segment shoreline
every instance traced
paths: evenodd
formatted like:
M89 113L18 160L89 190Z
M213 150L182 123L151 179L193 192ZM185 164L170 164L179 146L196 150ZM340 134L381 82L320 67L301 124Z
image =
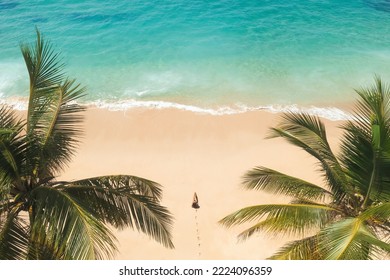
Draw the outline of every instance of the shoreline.
M260 111L276 114L288 112L303 112L333 121L339 121L351 119L351 102L346 102L333 104L329 103L323 103L310 105L288 104L290 105L277 104L250 106L239 103L230 105L212 106L205 106L191 105L167 101L144 101L131 99L115 102L97 101L81 102L80 104L86 106L88 110L98 109L102 110L126 112L136 110L175 110L191 112L197 114L217 116L242 114ZM0 101L0 105L6 105L17 111L27 111L28 98L17 97L19 98L7 98Z
M102 175L127 174L146 178L160 183L163 187L163 196L162 205L166 206L174 216L173 239L176 249L169 250L142 234L129 229L114 232L118 239L119 252L115 259L264 259L269 256L290 238L277 238L259 234L244 242L237 243L236 235L246 226L228 229L220 226L217 222L231 212L250 205L285 201L286 198L261 192L243 190L240 185L241 177L246 171L258 165L262 165L317 183L321 183L320 175L315 172L315 161L303 152L293 147L281 139L265 140L265 136L269 127L277 124L279 115L263 111L256 111L239 114L214 116L173 109L154 110L144 109L136 109L125 111L114 111L88 108L84 125L85 134L77 154L69 166L59 179L72 180ZM340 132L337 127L340 123L324 119L330 144L335 148ZM198 193L200 208L197 212L191 208L192 197L194 192ZM196 222L198 223L199 243L196 232Z

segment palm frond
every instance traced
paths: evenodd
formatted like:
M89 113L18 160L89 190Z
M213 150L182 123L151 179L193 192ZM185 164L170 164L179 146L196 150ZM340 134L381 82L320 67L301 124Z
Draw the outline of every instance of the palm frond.
M318 235L307 237L302 239L293 241L288 243L282 247L273 255L267 259L274 260L316 260L321 259L321 255L318 251Z
M56 89L61 83L64 77L63 67L64 65L59 58L59 54L54 52L51 45L45 41L38 30L36 30L37 38L35 45L23 44L20 45L21 50L29 74L30 84L30 92L27 119L27 133L31 134L45 109L53 94L53 89Z
M157 200L162 200L162 186L156 182L143 178L137 176L127 175L108 175L106 176L101 176L95 177L69 182L69 187L72 186L78 187L85 186L91 186L99 188L107 189L111 189L120 191L123 190L123 191L147 196Z
M292 204L271 204L251 206L236 211L219 221L222 225L229 227L236 225L254 221L261 221L264 217L266 222L261 224L252 230L265 230L268 232L291 235L304 235L311 230L323 227L328 221L330 213L339 212L339 210L323 204L304 204L306 203Z
M388 171L390 168L389 148L383 149L382 148L378 151L375 151L374 145L371 139L371 136L367 137L362 133L360 129L352 125L345 128L346 133L345 133L342 145L342 154L341 159L349 175L358 191L365 197L366 205L370 205L369 201L373 201L377 200L382 201L387 201L390 197L390 175Z
M57 172L63 169L69 162L76 149L79 142L79 138L82 133L81 125L83 118L80 113L85 111L85 107L74 102L82 96L83 96L85 89L80 87L80 85L75 85L75 81L67 80L57 88L55 98L53 97L51 102L42 115L40 120L36 125L34 132L35 134L39 133L40 137L40 144L39 169L38 173L43 177L48 176L52 176Z
M376 236L370 233L370 234L363 235L361 236L362 242L365 242L366 246L368 249L369 258L374 259L382 259L388 257L390 254L390 244L381 240Z
M122 228L126 226L142 231L164 245L169 248L173 248L171 231L172 223L172 216L166 207L160 205L161 191L161 186L155 182L134 176L118 175L120 176L106 176L91 178L83 180L71 182L60 187L62 191L66 193L85 207L91 213L117 228Z
M387 203L382 203L378 205L371 205L373 206L367 208L361 215L362 218L367 219L378 219L382 221L386 221L390 222L390 202L385 202Z
M375 84L370 88L363 88L356 91L360 98L357 103L356 109L356 113L357 119L362 121L365 126L361 126L367 128L368 132L371 128L371 124L378 124L382 128L388 127L390 119L390 85L383 83L380 77L376 75L375 80Z
M386 201L390 198L390 175L388 171L390 168L390 88L386 84L385 86L377 76L375 86L371 88L363 89L357 91L360 97L357 104L355 113L356 117L354 121L347 122L343 127L345 131L342 143L342 161L354 181L354 185L359 188L360 192L364 195L365 199L363 203L365 207L375 200Z
M239 241L245 241L256 233L261 232L266 232L267 234L267 229L273 228L272 227L276 220L277 223L277 220L276 219L268 218L270 219L263 220L259 222L247 229L241 232L237 237Z
M25 258L28 246L28 240L29 242L28 233L29 231L27 226L22 219L19 218L17 212L12 211L4 215L0 215L6 217L4 219L0 219L0 259L5 260L20 260Z
M319 234L320 238L319 247L324 259L348 259L346 260L355 259L370 259L378 253L378 250L374 247L390 251L390 245L377 239L369 229L363 219L359 217L349 218L336 222L321 230Z
M262 190L270 193L277 194L281 194L289 196L296 198L302 198L312 200L323 200L327 197L332 197L332 193L316 185L295 177L290 176L268 168L262 167L256 167L246 173L243 178L243 184L247 189Z
M52 258L75 259L100 259L112 256L117 249L115 245L115 238L108 228L104 225L103 221L100 217L96 217L83 206L89 202L80 203L75 200L68 194L58 189L45 186L39 186L32 190L31 195L34 199L34 203L31 207L32 216L31 223L31 233L30 242L31 246L28 257L33 259L37 258L41 258L48 255ZM44 249L42 252L40 248Z
M372 160L374 156L373 153L370 136L365 135L365 133L362 129L351 122L349 122L343 126L345 133L343 136L341 146L341 154L340 158L348 173L350 177L353 181L354 186L359 188L363 195L365 193L369 184L370 176L373 167L373 162Z
M4 131L0 135L0 182L2 182L0 186L0 193L4 193L4 186L14 183L17 187L22 188L20 181L23 173L23 167L25 159L25 153L27 146L26 139L21 135L24 123L21 120L17 119L13 111L6 107L0 107L0 130Z
M346 192L350 191L350 186L342 168L338 160L332 151L327 140L325 127L319 117L311 116L304 113L285 113L281 122L276 128L272 128L268 138L281 137L285 138L290 143L304 150L318 160L325 178L329 185L332 192L335 196L336 199L341 200Z
M8 106L4 105L0 106L0 130L1 128L2 132L0 135L4 134L15 133L19 133L23 125L22 121L16 117L15 112L8 107Z
M27 45L20 45L30 77L30 93L29 106L27 116L27 138L31 138L38 139L30 149L29 161L28 165L33 167L32 173L36 174L41 177L53 176L55 172L62 170L68 163L75 150L81 132L80 125L82 117L79 113L86 109L74 102L83 96L85 89L76 84L74 80L65 79L63 71L63 65L60 61L58 53L54 53L51 44L43 40L37 29L37 41L35 46Z

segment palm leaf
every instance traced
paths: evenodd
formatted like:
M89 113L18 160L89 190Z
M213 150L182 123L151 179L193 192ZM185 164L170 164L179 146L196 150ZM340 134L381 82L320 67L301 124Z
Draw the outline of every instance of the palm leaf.
M23 125L23 123L16 117L15 112L8 107L3 105L4 106L0 106L0 128L2 132L0 135L5 134L13 133L17 132L18 133Z
M37 38L35 45L21 44L20 47L28 71L30 82L30 90L29 103L27 115L27 133L32 134L41 116L45 112L45 108L50 101L50 97L52 97L55 90L61 83L64 77L63 68L64 64L59 61L59 54L54 52L51 45L44 40L38 30L36 30Z
M336 199L341 200L346 192L350 190L348 180L345 176L342 168L338 160L333 153L327 140L325 127L319 118L303 113L288 113L283 115L282 121L276 128L272 128L268 138L281 137L285 138L290 143L301 148L317 159L319 162L325 178L329 185L332 192L335 196Z
M288 243L281 248L273 255L267 259L274 260L314 260L321 259L321 256L318 251L318 235L307 237L302 239L293 241Z
M370 136L365 135L365 133L362 129L351 122L350 122L343 126L345 133L343 136L341 147L341 154L340 158L348 173L350 177L353 181L354 186L360 190L364 195L367 191L367 190L373 167L373 151L371 145L371 141Z
M19 218L17 212L12 211L7 213L7 215L0 215L0 259L15 260L20 260L25 258L28 246L28 228L22 219ZM5 220L1 219L1 216L5 216Z
M316 185L295 177L290 176L268 168L262 167L256 167L245 174L243 178L243 184L247 189L262 190L275 194L281 194L289 196L296 198L300 198L312 200L323 200L327 197L332 197L332 193Z
M390 167L390 90L388 86L382 83L377 76L375 86L372 88L362 89L357 91L360 97L357 104L355 114L357 116L353 122L349 120L344 127L345 133L342 143L342 160L351 177L354 181L354 185L358 187L360 191L365 197L363 204L365 207L377 199L384 201L390 200L390 175L388 171Z
M365 198L365 206L370 205L369 201L376 201L374 200L387 201L390 197L390 175L388 171L390 168L389 148L376 150L371 136L364 135L361 129L351 124L350 124L344 128L346 132L343 138L341 159L348 172L349 176L353 181L356 188Z
M276 219L268 218L270 219L267 219L257 223L249 228L241 232L238 236L238 240L241 241L245 241L256 233L261 232L271 232L268 229L272 228L275 223Z
M89 202L86 201L82 204L75 200L68 194L56 188L41 186L35 188L31 193L35 202L32 206L31 233L30 241L31 247L29 251L29 258L39 258L50 255L54 258L75 259L101 259L107 257L111 257L117 249L115 245L115 238L100 218L94 216L83 205Z
M43 178L52 176L57 172L63 169L69 161L75 150L81 130L80 125L82 118L79 113L85 110L84 106L77 105L76 100L83 96L85 89L75 84L74 80L64 79L63 66L59 59L59 55L52 50L51 44L45 42L37 29L37 41L35 46L25 45L21 45L21 49L26 63L30 78L30 93L29 106L27 116L27 138L31 138L38 139L30 149L28 159L31 173Z
M378 251L374 247L390 252L390 245L377 239L366 225L363 219L357 217L355 218L349 218L336 222L321 230L320 235L320 240L319 244L320 250L325 259L370 259L374 256L377 256Z
M117 228L122 228L126 226L139 230L147 234L168 248L173 248L171 231L172 221L172 216L166 208L160 205L159 201L161 197L161 186L155 182L134 176L121 176L105 176L76 181L65 184L60 188L71 197L76 200L97 217L101 217L105 222L109 223Z
M21 135L24 123L16 118L15 114L8 107L0 107L0 130L4 133L0 133L0 183L1 181L0 189L0 193L5 193L4 187L12 183L21 190L25 190L21 183L21 177L23 173L23 167L25 160L25 154L27 146L26 139Z
M361 215L361 217L367 220L370 219L378 219L382 221L385 221L390 222L390 202L386 202L378 205L374 205L366 209Z
M68 186L79 186L77 187L86 186L93 186L98 188L109 189L114 189L126 191L122 188L124 188L131 193L134 193L151 197L157 200L161 200L162 196L162 186L156 182L143 178L135 176L127 175L110 175L106 176L102 176L89 178L70 182Z
M317 204L293 203L291 204L273 204L259 205L247 207L234 212L221 220L220 223L228 227L248 222L259 221L264 217L267 222L260 224L258 228L252 228L256 231L259 229L265 230L269 232L293 235L297 234L304 235L311 230L320 228L326 224L330 213L340 211L327 205ZM248 234L251 230L250 228Z
M36 124L35 134L39 130L41 137L39 163L39 173L41 177L52 176L63 168L70 160L76 149L79 142L78 138L82 132L80 124L84 118L79 114L85 110L85 107L74 102L83 95L85 89L78 85L74 85L75 81L66 80L62 85L57 88L55 99L53 98L45 113L41 116L41 120Z
M356 108L356 115L358 120L362 120L366 127L369 132L372 123L376 123L383 129L389 126L390 116L390 86L386 84L381 81L380 77L376 76L375 79L375 85L370 88L363 88L356 91L360 98L358 101Z

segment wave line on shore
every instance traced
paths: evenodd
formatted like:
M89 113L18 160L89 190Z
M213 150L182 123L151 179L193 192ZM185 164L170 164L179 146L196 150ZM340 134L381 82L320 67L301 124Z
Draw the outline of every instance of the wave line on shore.
M91 102L84 103L84 105L101 109L106 109L110 111L124 111L134 109L156 109L160 110L165 109L174 109L193 112L196 113L213 115L217 116L239 114L256 111L265 111L273 113L279 113L292 112L297 113L301 112L321 117L332 121L347 120L353 119L350 113L336 107L320 107L312 106L306 107L295 104L289 105L280 105L250 106L243 104L236 104L232 106L222 106L214 108L210 108L165 101L147 101L131 100L112 102L99 100ZM7 105L16 110L22 111L27 110L27 100L20 98L9 98L11 99L0 100L0 105Z

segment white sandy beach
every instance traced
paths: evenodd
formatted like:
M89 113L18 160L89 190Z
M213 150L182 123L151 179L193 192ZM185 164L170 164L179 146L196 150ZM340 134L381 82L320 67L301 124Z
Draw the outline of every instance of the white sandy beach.
M174 217L173 240L176 248L172 250L166 248L142 234L129 229L117 232L119 252L116 259L265 259L289 238L279 238L260 234L245 242L238 243L236 237L242 228L235 227L228 230L217 223L220 219L237 209L250 205L285 201L285 197L277 197L261 192L243 190L240 185L241 177L245 171L257 165L262 165L316 182L321 184L321 178L315 171L315 162L304 152L290 145L281 139L264 140L268 128L278 123L278 115L262 111L231 115L215 116L171 109L136 109L114 112L101 109L89 108L86 115L85 128L86 133L78 153L61 178L71 180L101 175L126 174L148 178L163 185L163 205L168 207ZM337 141L341 131L337 128L341 123L325 120L330 144L337 148ZM196 212L191 206L193 192L197 192L201 208ZM198 222L199 242L196 228Z

